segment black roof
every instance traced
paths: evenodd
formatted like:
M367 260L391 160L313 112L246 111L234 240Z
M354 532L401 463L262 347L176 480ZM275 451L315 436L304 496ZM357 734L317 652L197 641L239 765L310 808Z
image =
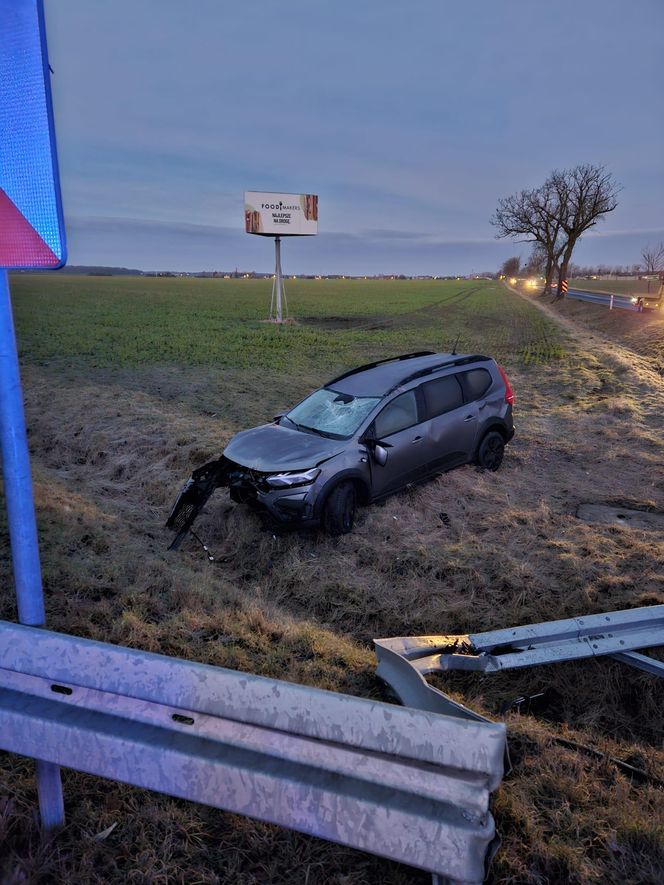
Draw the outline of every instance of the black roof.
M379 361L362 366L336 377L324 386L355 396L384 396L399 387L416 379L453 366L489 360L489 356L443 353L434 353L425 351L395 357L388 360Z

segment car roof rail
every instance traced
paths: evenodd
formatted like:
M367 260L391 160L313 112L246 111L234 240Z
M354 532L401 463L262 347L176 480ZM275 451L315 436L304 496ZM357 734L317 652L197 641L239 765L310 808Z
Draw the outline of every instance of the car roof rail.
M482 355L476 354L453 358L415 372L405 377L395 384L388 390L386 395L392 392L401 386L405 384L440 370L452 367L466 365L474 362L489 361L493 358Z
M350 370L334 378L325 385L325 388L344 379L355 374L371 369L388 362L397 361L402 361L425 356L434 355L435 351L420 351L375 361Z

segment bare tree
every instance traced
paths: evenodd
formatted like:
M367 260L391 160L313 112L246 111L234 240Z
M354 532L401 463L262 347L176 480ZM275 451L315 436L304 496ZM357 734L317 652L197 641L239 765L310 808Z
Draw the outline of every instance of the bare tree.
M521 260L519 256L515 256L504 261L500 272L508 277L513 277L518 274Z
M555 171L548 177L545 187L551 188L556 195L554 201L556 205L552 219L558 221L566 239L562 250L556 298L562 298L564 294L561 290L562 280L567 278L568 268L575 245L582 234L592 227L602 218L617 207L617 196L619 189L611 174L602 165L583 164L569 170Z
M544 292L550 292L553 275L565 245L558 203L558 193L548 180L543 187L531 190L525 190L499 201L497 210L490 222L498 229L497 238L512 237L519 241L539 244L546 255L544 271L545 277L545 285Z
M548 254L544 246L540 243L535 243L533 246L525 268L527 274L532 275L541 274L545 272L547 265Z
M532 190L524 190L500 201L491 222L498 230L497 237L514 237L522 241L538 243L545 249L547 257L545 273L546 279L544 292L550 292L554 270L558 270L557 298L563 297L562 280L567 278L569 265L574 248L581 235L617 206L618 186L603 166L584 164L572 169L552 172L542 187Z
M664 241L654 246L648 245L642 249L641 254L644 264L644 273L655 273L664 270Z

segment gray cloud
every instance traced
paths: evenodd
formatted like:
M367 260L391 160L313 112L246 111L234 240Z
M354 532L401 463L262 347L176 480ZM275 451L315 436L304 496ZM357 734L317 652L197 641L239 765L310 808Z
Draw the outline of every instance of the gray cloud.
M401 240L405 239L416 240L426 240L430 235L417 232L404 230L374 229L367 229L360 234L369 238L381 240L389 240L396 239Z
M188 271L241 269L270 273L274 262L274 248L271 239L246 235L240 227L219 226L120 218L74 217L67 221L70 264L101 264L131 266L146 270L162 269ZM361 234L339 232L319 234L315 237L289 238L282 243L282 262L285 273L337 273L360 274L390 273L452 275L491 270L511 255L528 256L529 245L489 239L472 239L447 241L408 237L369 238ZM616 263L616 255L622 255L621 263L637 262L645 237L641 234L617 234L581 240L574 258L580 263Z
M117 217L146 220L133 245L108 226L72 223L73 255L90 264L94 254L112 255L112 246L137 254L138 243L147 249L140 266L168 264L185 240L210 265L221 242L225 264L261 260L266 249L240 234L244 189L319 193L321 215L319 245L293 244L289 251L306 265L314 255L333 270L332 243L340 250L336 269L343 273L347 263L403 262L452 263L460 272L526 247L496 244L488 221L499 197L540 183L550 170L588 161L606 163L624 187L616 214L578 248L600 239L632 251L632 236L658 227L664 202L664 117L655 114L640 130L632 126L635 94L643 108L660 105L660 47L664 6L652 2L639 12L620 0L561 0L553 6L517 0L507 4L483 4L481 17L471 4L442 4L437 0L385 0L379 4L312 3L308 0L220 4L215 0L184 4L179 0L116 0L112 3L63 0L46 8L65 209L71 219ZM548 47L553 56L575 60L555 67L556 87L543 102L540 72ZM199 225L199 233L166 233L157 223ZM612 260L631 262L639 256L627 251ZM356 241L340 238L331 230L358 235Z

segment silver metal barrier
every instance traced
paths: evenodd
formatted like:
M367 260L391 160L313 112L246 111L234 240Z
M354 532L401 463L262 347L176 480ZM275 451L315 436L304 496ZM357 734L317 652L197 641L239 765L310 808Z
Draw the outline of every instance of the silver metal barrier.
M664 645L664 604L508 628L481 633L460 635L434 635L373 640L379 663L377 675L390 685L402 702L413 707L476 721L488 720L450 698L443 692L427 683L426 674L457 670L493 673L508 669L603 656L608 656L658 676L664 676L664 662L635 651Z
M0 749L268 821L408 864L457 882L482 882L496 832L489 808L490 793L501 783L506 742L503 724L468 721L296 685L0 621Z

